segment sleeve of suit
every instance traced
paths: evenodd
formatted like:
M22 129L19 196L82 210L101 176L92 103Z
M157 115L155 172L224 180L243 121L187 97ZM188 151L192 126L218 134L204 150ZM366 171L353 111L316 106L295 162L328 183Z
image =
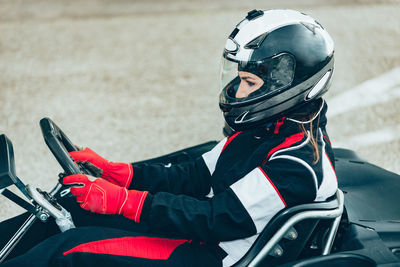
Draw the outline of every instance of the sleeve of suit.
M223 147L227 141L227 137L220 142L211 150L195 160L184 164L175 164L168 166L161 164L149 164L133 165L133 175L132 182L129 189L144 190L148 191L153 194L159 192L166 192L174 194L183 194L199 198L203 198L211 192L211 174L215 168L218 159Z
M162 164L154 164L148 165L144 164L137 166L133 165L133 178L129 189L144 190L151 192L149 193L166 192L177 194L183 194L198 197L203 197L210 192L211 175L206 166L203 159L201 157L189 163L166 166Z

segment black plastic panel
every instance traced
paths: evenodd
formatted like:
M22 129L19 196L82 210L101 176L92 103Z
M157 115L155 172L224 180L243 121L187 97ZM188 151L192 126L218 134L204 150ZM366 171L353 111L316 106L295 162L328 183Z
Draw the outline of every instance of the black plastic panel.
M3 135L0 135L0 189L4 188L16 183L17 181L15 167L14 156L12 142L9 140L5 134L1 134Z
M334 149L336 160L335 164L339 187L345 194L345 205L349 216L349 220L358 223L372 221L400 221L400 175L388 171L375 165L368 163L351 150L339 149Z

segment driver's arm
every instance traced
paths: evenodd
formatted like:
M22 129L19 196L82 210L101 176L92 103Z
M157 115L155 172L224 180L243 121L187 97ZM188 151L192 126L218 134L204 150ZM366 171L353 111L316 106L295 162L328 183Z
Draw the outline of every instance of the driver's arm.
M204 163L204 161L201 157L192 162L180 164L175 164L168 166L161 164L142 165L138 166L133 165L133 179L128 189L145 190L151 193L163 192L167 192L175 194L183 194L201 198L210 193L211 176L207 168Z
M151 193L162 192L167 192L175 194L183 194L200 198L202 198L209 194L211 190L211 174L214 170L218 159L223 148L227 142L227 137L220 142L211 150L195 160L187 163L179 164L173 164L169 166L161 164L145 164L137 165L133 164L133 177L129 189L141 190L145 190Z
M211 175L224 145L226 144L228 138L225 138L210 151L193 161L186 163L167 166L160 164L132 164L115 162L109 161L99 155L89 148L78 151L70 152L71 157L78 162L91 163L84 166L97 173L96 177L100 177L116 185L130 189L148 191L152 193L161 192L168 192L176 194L184 194L200 198L202 198L211 192Z

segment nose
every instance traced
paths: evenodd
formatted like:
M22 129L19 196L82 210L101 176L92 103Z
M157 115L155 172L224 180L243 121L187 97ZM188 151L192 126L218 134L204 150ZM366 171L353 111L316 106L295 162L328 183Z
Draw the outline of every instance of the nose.
M248 96L249 95L248 90L249 89L247 84L243 81L241 81L239 85L239 87L235 95L236 98L243 98Z

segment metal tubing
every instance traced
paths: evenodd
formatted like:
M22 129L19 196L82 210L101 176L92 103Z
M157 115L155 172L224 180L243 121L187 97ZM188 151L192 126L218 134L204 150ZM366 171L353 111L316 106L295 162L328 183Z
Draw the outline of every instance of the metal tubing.
M26 189L26 187L24 183L17 177L16 176L16 181L15 185L25 196L28 200L32 200L32 199L28 193Z
M18 230L14 235L3 248L0 252L0 264L2 263L12 250L18 243L25 234L33 224L34 223L36 219L35 215L31 214L21 227Z
M57 185L51 190L49 194L54 197L59 190L61 189L62 185L63 184L57 183Z
M0 264L2 263L30 228L36 220L38 218L32 213L27 219L21 226L13 236L2 249L0 252ZM60 211L46 203L46 201L42 201L42 197L37 191L33 189L28 185L26 189L25 185L24 187L22 182L18 179L19 183L17 186L28 199L32 199L28 192L29 191L36 196L35 202L36 201L43 207L48 210L50 209L50 214L57 219L64 218L67 214L66 210ZM53 196L60 190L61 184L58 183L54 189L50 193L50 195ZM7 189L3 188L4 189L0 189L0 194L4 192ZM73 224L71 220L72 226ZM23 188L23 190L20 189Z
M339 224L342 216L340 215L333 221L329 234L325 245L323 249L322 255L327 255L330 253L336 234L338 230Z
M332 219L340 216L343 212L343 195L342 191L338 190L337 192L338 208L333 210L321 210L315 211L317 210L306 211L299 213L290 218L273 236L267 243L257 256L250 262L249 267L254 267L258 265L262 260L281 239L292 226L301 221L307 219Z

